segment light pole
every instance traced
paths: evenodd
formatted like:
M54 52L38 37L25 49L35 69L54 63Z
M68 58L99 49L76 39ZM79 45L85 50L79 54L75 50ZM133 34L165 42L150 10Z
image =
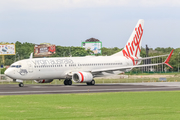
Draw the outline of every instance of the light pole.
M178 73L179 71L179 57L180 51L178 54Z
M163 63L162 65L162 73L163 71ZM163 61L163 56L161 62L162 64Z

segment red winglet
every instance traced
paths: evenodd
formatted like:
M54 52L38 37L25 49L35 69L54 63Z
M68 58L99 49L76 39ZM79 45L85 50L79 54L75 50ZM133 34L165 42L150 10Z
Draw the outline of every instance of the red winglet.
M174 68L172 66L168 64L169 61L171 57L174 50L175 49L173 49L167 58L164 63L165 64L172 68Z

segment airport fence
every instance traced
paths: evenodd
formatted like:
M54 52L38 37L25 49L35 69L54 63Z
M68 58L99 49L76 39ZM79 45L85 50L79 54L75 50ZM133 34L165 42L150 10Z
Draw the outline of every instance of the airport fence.
M174 77L172 78L167 78L163 80L162 80L159 78L131 78L117 79L95 79L96 81L96 83L137 83L152 82L180 82L180 78L178 77Z

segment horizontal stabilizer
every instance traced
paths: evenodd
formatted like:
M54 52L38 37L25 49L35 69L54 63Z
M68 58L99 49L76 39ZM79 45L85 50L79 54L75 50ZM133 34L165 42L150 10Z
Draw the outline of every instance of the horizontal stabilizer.
M170 63L168 63L171 57L174 50L175 49L173 49L167 58L164 62L164 64L168 65L169 67L174 68L170 65L168 64Z

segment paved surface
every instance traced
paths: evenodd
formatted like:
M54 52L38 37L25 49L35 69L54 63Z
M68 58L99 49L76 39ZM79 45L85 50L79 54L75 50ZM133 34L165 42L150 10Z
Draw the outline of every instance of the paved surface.
M55 85L29 85L27 84L23 87L18 87L18 84L8 84L0 85L0 95L12 95L31 94L60 94L75 93L79 93L98 92L114 92L133 91L165 91L180 90L180 83L176 82L172 83L168 83L169 82L165 83L129 83L111 84L97 84L94 86L88 86L84 84L72 85L73 86Z

